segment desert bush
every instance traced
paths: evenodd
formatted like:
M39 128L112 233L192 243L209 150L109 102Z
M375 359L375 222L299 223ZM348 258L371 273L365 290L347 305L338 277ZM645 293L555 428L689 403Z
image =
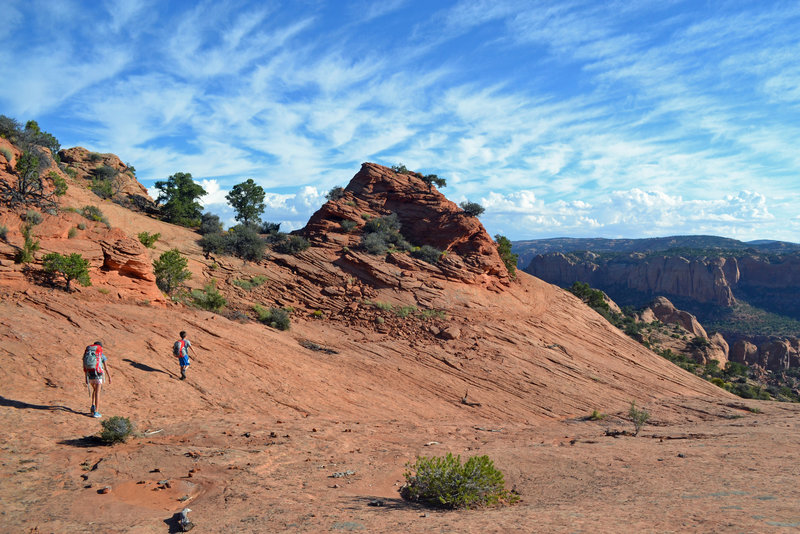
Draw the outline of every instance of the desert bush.
M112 184L109 180L105 180L94 178L89 188L94 193L99 197L103 199L108 199L113 197L113 188Z
M86 227L85 223L82 222L77 224L77 228L80 230L85 230L86 228Z
M290 319L289 312L283 309L274 307L267 309L257 304L253 306L253 308L257 315L259 321L273 328L283 331L289 330L290 326Z
M632 400L628 415L631 419L631 421L634 425L635 430L634 435L638 435L640 431L649 419L650 415L648 411L644 408L640 409L637 408L635 401Z
M8 229L5 225L0 225L0 240L6 241L5 240L7 239Z
M2 153L5 158L7 162L11 162L13 155L11 151L7 148L5 147L1 147L0 149L0 153Z
M199 230L198 230L201 235L206 235L216 233L221 233L223 230L223 226L218 215L206 212L201 215L201 220Z
M226 300L216 287L216 280L212 280L206 284L202 290L193 290L191 294L192 298L193 304L198 307L206 310L215 312L221 309L227 304Z
M149 248L153 248L155 243L157 242L160 237L160 233L151 234L147 231L143 231L138 234L138 239L145 247Z
M239 279L235 279L232 283L237 286L248 291L260 286L265 282L266 282L267 278L262 276L252 276L249 280Z
M86 205L81 210L81 214L87 219L93 221L108 223L102 211L99 207L92 205Z
M101 422L102 430L100 434L100 439L104 442L108 444L120 443L124 442L133 434L135 429L134 425L129 418L118 416L113 416Z
M65 167L67 168L63 170L70 178L74 180L77 176L77 171L75 168L71 167Z
M369 233L362 236L361 243L361 247L369 254L377 255L386 254L388 247L382 235L375 233Z
M156 277L157 286L163 291L169 295L186 280L191 278L191 274L187 268L188 260L182 256L178 249L172 249L161 254L158 260L154 261L154 273Z
M405 239L400 232L401 224L396 214L392 213L382 217L368 218L364 226L364 233L362 237L361 244L362 248L371 254L383 254L391 250L411 250L411 245Z
M460 206L466 215L473 217L477 217L485 212L485 208L477 203L468 201L460 202Z
M606 416L597 410L595 408L593 411L588 417L589 420L596 421L603 420Z
M394 309L394 312L398 317L405 318L412 314L416 312L417 310L416 306L411 305L409 306L400 306Z
M83 286L91 286L91 281L89 275L89 262L78 253L73 253L67 256L56 253L49 253L43 257L43 269L53 277L59 275L64 278L66 291L71 292L72 290L71 282L75 280Z
M352 231L352 230L356 228L357 224L355 221L345 219L345 220L340 221L340 226L344 231L348 233Z
M16 263L31 263L34 259L34 253L40 249L40 242L33 236L32 227L29 223L21 226L21 233L23 237L23 245L16 253L14 258Z
M50 171L47 176L53 184L54 188L54 192L56 196L63 196L67 191L68 187L65 179L54 171Z
M408 500L421 502L432 506L448 508L468 508L472 506L491 505L504 502L509 503L517 500L517 496L506 490L503 473L495 468L488 455L470 457L462 466L460 457L449 453L443 457L417 457L415 463L406 465L408 470L404 473L406 483L401 491L401 495Z
M310 244L306 239L301 236L295 235L289 235L288 238L272 245L273 250L279 253L288 254L297 254L309 248Z
M225 252L243 259L247 261L260 261L263 257L265 246L265 242L259 235L255 226L251 225L240 224L233 227L224 235L225 239Z
M494 235L497 246L498 252L512 279L516 279L516 266L518 259L518 255L511 252L512 244L508 238L499 234Z
M42 222L43 218L42 214L34 210L28 210L24 217L25 222L33 226L40 224Z
M210 253L219 254L226 254L226 246L227 240L225 234L219 233L209 233L204 235L198 242L199 245L206 255Z
M434 318L439 319L445 319L446 315L444 311L440 310L432 309L425 309L418 312L418 316L424 319L430 319Z
M261 234L275 234L279 233L281 223L276 223L266 221L268 222L262 222L260 229Z
M326 199L333 201L337 200L341 198L345 195L345 191L343 187L337 186L331 189L326 195Z
M94 152L90 152L88 156L89 161L94 163L99 161L102 159L102 155L98 153Z
M0 203L10 206L22 205L27 206L36 206L42 209L56 208L55 193L45 191L41 176L41 172L49 166L49 153L38 147L33 146L29 150L25 150L17 160L14 169L18 177L14 184L4 181L0 181Z
M424 245L421 247L412 249L411 254L412 256L428 263L437 264L442 255L442 251L433 247L429 245Z

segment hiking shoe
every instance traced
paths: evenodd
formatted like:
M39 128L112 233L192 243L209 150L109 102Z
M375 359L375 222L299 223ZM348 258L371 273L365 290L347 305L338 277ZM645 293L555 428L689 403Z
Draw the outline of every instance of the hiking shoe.
M90 413L94 414L96 410L96 409L95 405L91 405L90 412Z
M94 412L93 415L94 418L99 418L103 416L100 413L96 412Z

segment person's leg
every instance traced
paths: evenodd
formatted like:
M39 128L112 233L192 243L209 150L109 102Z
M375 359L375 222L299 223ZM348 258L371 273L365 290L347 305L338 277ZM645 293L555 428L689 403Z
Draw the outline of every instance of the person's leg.
M95 413L99 413L99 403L100 391L102 387L102 382L97 381L92 383L93 392L92 401L93 405L95 408Z

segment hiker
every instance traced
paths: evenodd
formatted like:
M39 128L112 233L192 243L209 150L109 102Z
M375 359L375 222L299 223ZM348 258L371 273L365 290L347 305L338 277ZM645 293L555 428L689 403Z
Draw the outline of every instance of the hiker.
M181 380L186 380L186 370L190 364L188 351L192 349L192 355L196 358L196 353L192 347L190 341L186 337L186 332L182 330L179 334L181 339L175 342L173 346L173 354L179 358L179 363L181 371Z
M84 353L83 364L86 382L91 394L91 416L95 418L99 418L103 416L99 413L99 401L100 393L104 379L104 375L108 377L108 384L112 383L106 357L104 353L101 341L96 341L91 345L87 346Z

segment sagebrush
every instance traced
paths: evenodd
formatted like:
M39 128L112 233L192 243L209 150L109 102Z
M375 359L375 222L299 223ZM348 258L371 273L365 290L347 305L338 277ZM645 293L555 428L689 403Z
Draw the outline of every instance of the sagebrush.
M505 489L504 474L495 468L492 460L487 455L470 457L463 465L460 457L449 453L443 457L418 457L413 464L406 464L408 469L404 474L406 483L401 490L402 497L408 500L421 502L432 506L448 508L467 508L478 506L515 502L518 498L515 494Z
M102 430L100 434L101 440L108 444L121 443L126 441L133 433L135 429L134 425L129 418L118 416L113 416L101 422Z

